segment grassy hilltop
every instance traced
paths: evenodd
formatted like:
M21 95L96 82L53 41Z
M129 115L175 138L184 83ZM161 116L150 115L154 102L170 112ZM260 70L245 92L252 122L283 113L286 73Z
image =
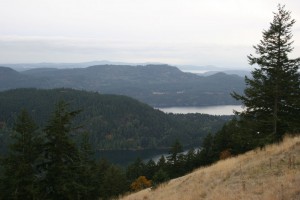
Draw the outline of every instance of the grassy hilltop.
M262 150L255 150L239 156L220 161L211 166L199 169L187 175L170 181L153 190L147 189L141 191L121 198L123 200L158 200L156 199L165 200L213 200L217 199L228 200L242 199L245 200L252 199L275 200L300 200L300 136L292 138L285 138L281 144L276 144L268 146Z

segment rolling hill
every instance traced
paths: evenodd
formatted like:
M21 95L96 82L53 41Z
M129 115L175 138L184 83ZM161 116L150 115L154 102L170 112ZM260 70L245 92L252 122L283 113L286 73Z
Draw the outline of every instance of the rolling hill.
M13 88L26 87L34 87L38 85L39 85L39 83L43 82L43 79L39 78L33 78L33 77L22 74L10 68L6 67L0 67L0 91L8 90Z
M141 66L119 65L98 65L85 68L70 68L66 69L46 68L37 68L20 72L14 71L6 72L4 67L0 67L0 91L11 89L29 87L42 88L47 89L64 87L82 90L95 91L105 94L117 94L129 96L155 107L186 106L198 106L219 105L240 104L229 95L233 90L241 94L245 86L243 78L236 75L230 75L223 73L219 73L209 76L200 76L190 73L184 73L177 68L167 65L145 65Z
M126 200L180 200L217 200L215 199L230 200L240 199L247 200L253 199L270 200L300 200L300 136L292 138L285 138L284 142L280 144L276 144L269 146L262 150L255 150L239 156L220 161L211 166L199 169L190 174L170 181L160 186L156 189L147 189L124 197L119 199Z

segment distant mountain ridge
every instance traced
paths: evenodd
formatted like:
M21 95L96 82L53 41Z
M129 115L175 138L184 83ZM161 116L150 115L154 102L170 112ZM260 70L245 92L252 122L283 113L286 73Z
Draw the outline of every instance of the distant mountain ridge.
M164 65L164 63L154 62L135 63L123 62L117 62L105 60L104 60L99 61L80 62L74 63L53 63L49 62L35 63L27 63L5 64L0 64L0 66L3 66L11 68L16 70L17 71L24 71L32 69L41 68L51 68L64 69L69 68L67 69L74 68L85 68L90 66L101 65L121 65L134 66L157 65ZM227 74L233 74L240 75L244 78L244 74L248 74L250 72L249 68L248 70L243 67L238 68L234 67L220 67L212 65L173 65L175 66L179 69L184 72L188 72L197 73L201 72L201 74L208 76L217 72L224 72Z
M104 94L115 94L126 95L135 98L152 106L159 107L182 106L200 106L215 105L238 104L229 94L233 91L242 93L244 86L243 78L233 75L229 75L222 73L215 74L211 76L202 77L189 73L184 73L175 67L167 65L144 65L140 66L122 65L98 65L85 68L56 69L54 68L37 68L21 72L13 71L15 73L3 71L4 67L2 69L2 73L4 78L0 78L0 91L17 88L26 88L31 87L48 89L61 87L100 92Z
M237 75L241 77L246 77L244 76L250 77L252 76L250 71L244 70L222 70L218 71L209 71L201 73L196 73L197 75L204 76L210 76L217 73L221 73L219 72L224 73L230 75Z
M23 71L31 69L42 68L55 68L59 69L74 68L85 68L90 66L99 65L121 65L140 66L152 64L157 64L159 65L163 63L145 62L147 63L134 63L120 62L116 62L104 60L101 61L91 61L87 62L69 63L53 63L49 62L35 63L27 63L7 64L0 64L2 66L12 68L18 71Z

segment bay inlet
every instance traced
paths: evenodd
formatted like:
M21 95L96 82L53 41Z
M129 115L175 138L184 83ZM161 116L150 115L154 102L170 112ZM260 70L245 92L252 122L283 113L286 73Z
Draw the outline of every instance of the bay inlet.
M219 105L217 106L210 106L192 107L172 107L156 108L166 113L181 114L195 113L199 113L213 115L231 115L235 114L233 112L234 110L238 111L242 111L243 109L244 108L240 105Z

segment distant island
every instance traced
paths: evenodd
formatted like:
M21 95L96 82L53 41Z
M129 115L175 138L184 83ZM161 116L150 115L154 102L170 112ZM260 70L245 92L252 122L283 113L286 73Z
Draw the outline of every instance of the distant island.
M95 91L104 94L116 94L129 96L155 107L188 106L234 105L240 104L230 96L231 91L243 92L245 85L242 77L237 75L231 75L221 72L206 76L199 76L195 74L182 72L178 68L168 65L163 64L139 65L96 65L87 67L81 68L74 68L78 65L66 64L48 64L46 63L38 65L44 68L37 68L33 66L31 70L27 64L22 66L28 70L22 71L16 71L10 67L17 67L21 68L22 64L16 65L7 65L8 67L0 67L0 91L18 88L41 88L48 89L65 87L82 90ZM91 65L96 63L87 63Z

